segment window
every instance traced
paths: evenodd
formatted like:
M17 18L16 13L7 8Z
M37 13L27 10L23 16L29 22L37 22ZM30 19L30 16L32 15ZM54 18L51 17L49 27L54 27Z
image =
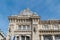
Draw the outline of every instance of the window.
M25 36L21 36L21 39L24 40L25 40Z
M26 36L26 40L30 40L30 37L28 36Z
M31 29L30 25L19 25L18 28L18 30L31 30Z
M21 36L21 39L23 40L27 39L25 40L30 40L30 37L28 36Z
M19 40L19 36L17 36L17 40Z
M24 24L23 26L23 30L26 30L26 26Z
M27 26L27 30L31 30L30 26L28 24Z
M44 36L44 40L52 40L52 36L46 35Z
M18 28L20 31L22 28L20 24Z
M58 30L59 28L59 27L56 23L54 26L54 30Z
M46 30L50 28L49 27L48 25L44 25L44 29Z

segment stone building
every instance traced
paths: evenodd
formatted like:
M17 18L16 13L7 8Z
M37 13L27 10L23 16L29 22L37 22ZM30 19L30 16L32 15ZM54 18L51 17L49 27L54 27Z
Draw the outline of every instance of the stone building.
M38 16L36 12L32 12L30 9L26 9L22 11L21 11L19 15L13 15L8 17L9 19L9 30L7 35L6 40L60 40L60 20L44 20L46 21L41 20L39 14Z
M0 40L6 40L5 37L4 33L0 30Z

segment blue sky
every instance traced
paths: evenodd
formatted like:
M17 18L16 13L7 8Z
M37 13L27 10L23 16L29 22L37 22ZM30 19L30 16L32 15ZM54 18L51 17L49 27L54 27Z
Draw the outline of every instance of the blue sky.
M60 0L0 0L0 29L6 34L8 30L8 24L9 26L8 22L9 24L8 17L8 16L12 15L19 14L21 10L23 10L27 8L30 8L33 12L37 12L38 15L42 17L41 18L42 20L55 19L60 19Z

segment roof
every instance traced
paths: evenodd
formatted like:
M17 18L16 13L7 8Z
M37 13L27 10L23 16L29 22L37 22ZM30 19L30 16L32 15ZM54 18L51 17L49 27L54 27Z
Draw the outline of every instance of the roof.
M18 18L16 17L21 18L25 18L36 17L40 18L37 14L36 12L33 12L28 8L23 10L19 13L21 14L16 15L12 15L8 17L11 18Z
M60 24L60 20L46 20L44 21L40 21L40 24Z
M21 14L19 15L29 15L27 16L32 15L33 12L28 8L26 9L25 9L19 13Z

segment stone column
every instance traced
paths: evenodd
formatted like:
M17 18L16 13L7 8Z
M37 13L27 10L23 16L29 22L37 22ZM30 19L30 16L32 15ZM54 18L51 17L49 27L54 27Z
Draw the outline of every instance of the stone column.
M11 40L13 40L14 36L11 36Z
M41 40L44 40L44 38L42 34L41 36Z
M53 35L52 34L52 39L55 40L55 36Z
M19 40L21 40L21 34L19 37Z
M15 36L15 40L17 40L17 36Z
M25 40L26 40L26 36L25 35Z
M15 40L17 40L17 36L15 36Z
M41 40L41 34L39 37L39 40Z

